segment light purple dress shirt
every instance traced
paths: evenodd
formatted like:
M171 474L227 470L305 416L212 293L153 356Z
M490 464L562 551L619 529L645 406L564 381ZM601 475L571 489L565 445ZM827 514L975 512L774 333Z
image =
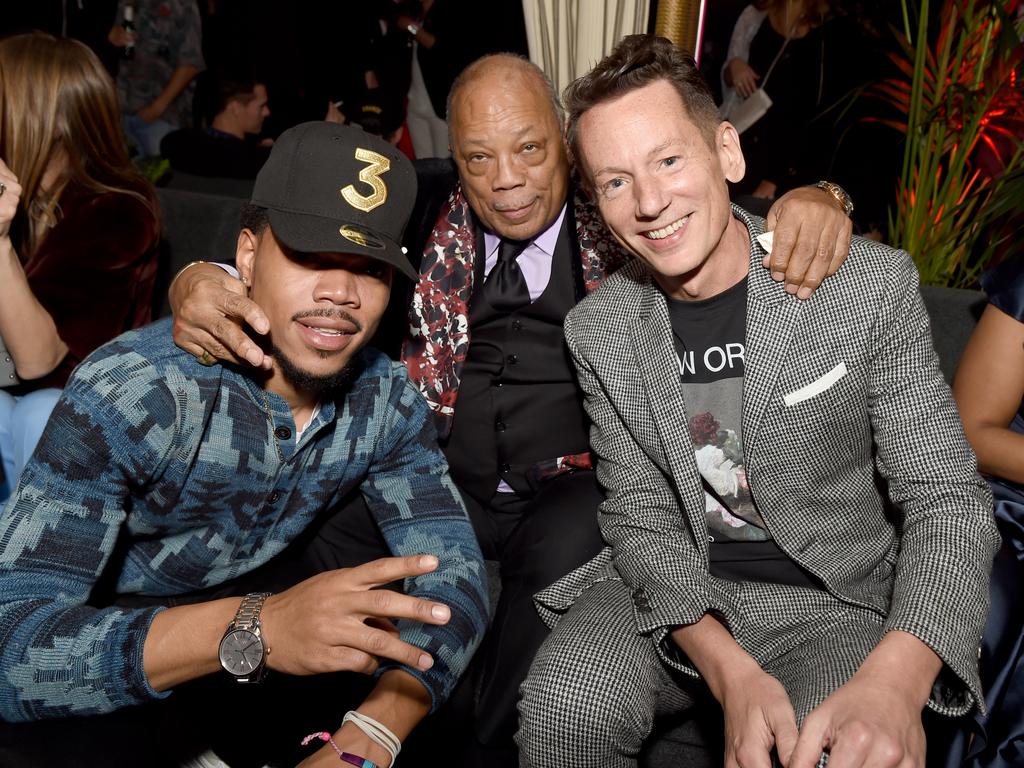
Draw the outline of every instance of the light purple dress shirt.
M536 301L545 290L550 279L553 257L559 232L566 212L564 205L557 219L543 232L536 237L532 241L516 259L528 287L531 302ZM486 257L484 270L487 277L497 262L498 250L501 240L499 236L485 231L484 238Z

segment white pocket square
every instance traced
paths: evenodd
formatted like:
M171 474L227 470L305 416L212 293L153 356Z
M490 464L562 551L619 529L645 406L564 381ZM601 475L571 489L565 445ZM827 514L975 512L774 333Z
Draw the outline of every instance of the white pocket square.
M784 396L784 404L789 407L814 397L825 391L847 374L847 368L845 362L841 362L830 371L807 385Z

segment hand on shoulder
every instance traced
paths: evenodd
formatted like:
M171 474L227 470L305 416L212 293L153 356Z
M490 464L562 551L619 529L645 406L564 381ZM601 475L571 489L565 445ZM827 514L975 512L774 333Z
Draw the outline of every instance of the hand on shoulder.
M773 280L785 282L787 292L807 300L825 279L839 270L849 253L852 234L852 220L831 193L813 186L790 190L773 204L766 219L766 229L774 233L772 251L763 261L763 266L771 270Z

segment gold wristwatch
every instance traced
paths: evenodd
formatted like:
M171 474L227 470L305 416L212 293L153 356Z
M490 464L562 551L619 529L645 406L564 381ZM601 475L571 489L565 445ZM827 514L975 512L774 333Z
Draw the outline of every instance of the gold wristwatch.
M845 214L849 217L855 208L851 197L840 185L831 182L823 180L816 183L814 186L832 195L841 205Z

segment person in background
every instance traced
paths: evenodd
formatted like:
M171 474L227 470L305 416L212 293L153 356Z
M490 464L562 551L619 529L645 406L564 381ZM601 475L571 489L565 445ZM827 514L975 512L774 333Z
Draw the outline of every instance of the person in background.
M989 477L998 500L1024 505L1024 413L1024 258L1018 256L1003 263L983 276L981 282L989 301L960 361L953 387L967 435L978 456L979 469Z
M204 105L204 128L182 128L168 133L160 143L161 154L170 161L172 169L201 176L254 179L269 155L270 141L259 142L255 139L261 133L264 121L270 115L266 85L249 77L237 77L224 73L207 71L200 76L199 102Z
M81 42L35 33L0 40L0 333L22 382L0 392L0 450L6 483L5 498L15 484L72 369L88 354L120 333L150 322L158 235L158 217L154 191L131 165L121 129L117 98L113 82L95 55Z
M822 107L826 78L824 24L828 20L829 4L826 0L758 0L743 11L734 28L723 72L723 115L727 120L737 103L748 98L762 85L773 103L765 115L744 132L742 138L748 169L746 177L732 187L735 194L747 195L761 201L754 212L763 213L770 202L786 191L823 175L810 124Z
M380 136L393 145L398 146L404 134L403 116L401 106L397 104L395 99L381 98L375 98L368 96L366 100L350 109L349 123L358 125L369 133Z
M977 454L980 470L986 475L995 501L995 518L1004 542L995 559L990 587L992 607L983 636L981 655L982 679L988 711L987 715L975 714L949 750L948 768L961 766L960 758L971 758L962 764L992 768L1011 768L1024 738L1024 714L1018 700L1024 688L1024 604L1019 593L1024 574L1024 382L1024 257L1017 255L984 274L980 281L989 301L964 352L952 386L968 438Z
M413 47L411 62L411 83L408 92L407 124L417 158L450 156L448 131L445 117L447 96L455 78L468 62L463 43L471 33L461 27L465 16L453 0L423 0L408 4L411 15L400 14L396 25L409 34Z
M108 34L108 41L118 49L132 51L131 58L121 58L117 79L118 93L124 113L125 130L143 156L152 157L159 155L161 139L173 129L191 125L192 81L204 67L201 45L201 27L198 9L194 0L120 0L115 24ZM132 8L134 31L126 29L123 22L127 8Z

